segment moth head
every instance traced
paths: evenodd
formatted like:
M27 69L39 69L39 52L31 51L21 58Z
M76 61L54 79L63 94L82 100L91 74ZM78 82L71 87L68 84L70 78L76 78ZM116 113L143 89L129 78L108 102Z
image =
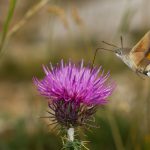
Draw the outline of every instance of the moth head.
M115 52L116 56L121 57L123 54L122 48L119 48L115 50Z

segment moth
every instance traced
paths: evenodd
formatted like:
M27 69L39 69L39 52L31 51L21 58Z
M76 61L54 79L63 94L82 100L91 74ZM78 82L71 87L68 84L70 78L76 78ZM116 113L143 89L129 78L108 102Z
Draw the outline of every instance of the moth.
M111 50L102 48L98 48L96 51L99 49L101 49L111 51L115 53L126 65L139 75L140 74L142 74L150 77L150 31L148 31L141 39L133 48L125 48L123 47L122 36L121 39L121 48L119 48L116 46L103 41L103 43L104 43L111 46L116 47L114 50Z

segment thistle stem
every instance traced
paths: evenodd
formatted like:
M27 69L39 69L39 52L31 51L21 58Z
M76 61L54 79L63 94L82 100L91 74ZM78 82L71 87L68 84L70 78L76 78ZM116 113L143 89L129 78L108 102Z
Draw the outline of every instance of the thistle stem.
M74 140L74 128L70 128L67 130L68 140L73 142Z

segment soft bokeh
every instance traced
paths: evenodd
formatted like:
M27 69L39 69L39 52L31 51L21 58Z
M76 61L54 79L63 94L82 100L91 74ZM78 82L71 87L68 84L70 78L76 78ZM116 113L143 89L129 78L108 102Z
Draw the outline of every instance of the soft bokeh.
M87 65L92 62L96 48L101 47L112 49L113 48L102 43L103 40L114 44L120 47L120 36L123 35L123 43L124 47L133 47L150 28L150 0L144 0L85 0L79 1L55 0L18 0L5 37L3 35L6 28L6 20L9 8L12 4L13 0L0 0L0 33L2 44L0 51L0 150L55 150L61 148L61 141L56 132L51 131L51 128L47 126L49 120L39 118L46 114L47 104L43 98L39 96L32 82L32 77L36 76L41 79L44 75L42 69L42 64L48 65L51 61L54 65L62 59L67 62L70 58L73 62L77 63L84 59ZM94 132L86 131L86 137L81 133L83 139L92 141L87 145L93 150L97 150L101 149L108 150L150 150L150 144L150 78L142 79L133 72L120 60L113 54L106 51L99 51L96 56L95 65L102 65L106 71L110 70L112 78L116 81L117 86L107 108L97 111L96 121L102 127L98 129L91 129Z

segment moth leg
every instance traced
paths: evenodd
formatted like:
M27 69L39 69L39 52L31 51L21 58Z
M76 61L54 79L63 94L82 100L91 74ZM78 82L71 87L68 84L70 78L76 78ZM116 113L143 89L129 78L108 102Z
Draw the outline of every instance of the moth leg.
M137 76L141 78L143 80L145 80L140 71L137 69L136 72Z
M149 64L150 66L150 60L146 59L145 59L141 61L138 67L139 68L143 68L140 70L138 68L138 73L139 72L147 76L150 76L149 74L150 70Z

